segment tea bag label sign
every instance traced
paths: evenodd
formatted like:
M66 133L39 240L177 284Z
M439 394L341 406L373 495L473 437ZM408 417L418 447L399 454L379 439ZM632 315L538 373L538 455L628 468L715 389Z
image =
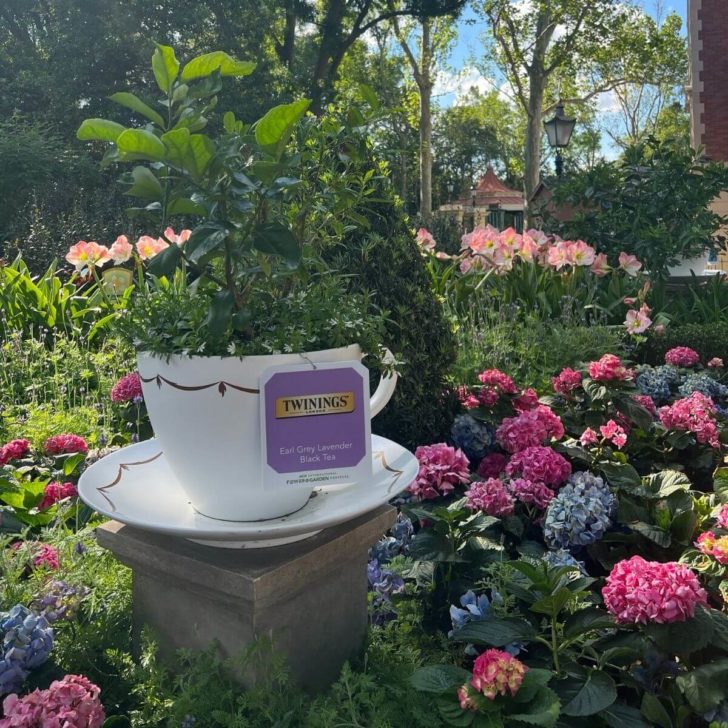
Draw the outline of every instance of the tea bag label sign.
M264 452L263 465L263 482L270 485L317 485L361 482L371 477L371 444L368 370L355 360L324 364L306 364L271 368L261 376L261 428Z

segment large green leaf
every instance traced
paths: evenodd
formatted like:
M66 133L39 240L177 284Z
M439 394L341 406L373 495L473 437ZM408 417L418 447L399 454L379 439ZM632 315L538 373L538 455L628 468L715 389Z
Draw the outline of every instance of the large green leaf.
M205 223L195 228L185 246L185 254L188 259L193 262L198 262L211 253L221 249L228 235L228 231L220 226L213 223Z
M166 132L162 135L161 140L166 150L166 161L171 165L180 169L187 169L187 161L190 154L190 142L191 134L188 128L183 127Z
M208 77L217 70L221 76L236 76L240 77L250 75L256 67L256 63L245 61L238 61L222 51L216 51L198 56L187 63L182 70L181 78L185 81Z
M173 48L164 45L156 44L156 48L152 57L152 68L157 83L160 89L165 93L169 92L178 74L180 65L175 55Z
M181 262L183 256L182 251L178 245L171 245L152 258L149 262L148 269L151 274L161 277L170 277L174 272Z
M728 652L728 616L721 612L713 609L708 609L707 612L713 623L714 629L712 641L715 646L727 652Z
M222 335L227 327L231 322L234 305L234 300L233 295L230 290L217 291L211 302L207 322L208 328L210 335L214 337Z
M557 683L555 687L563 702L562 713L571 716L589 716L604 710L614 703L617 697L616 685L610 675L600 670L588 670L585 679L579 678L568 678Z
M560 712L560 702L559 697L552 689L541 687L532 701L525 704L514 704L513 708L516 712L508 712L507 719L546 728L551 728L556 725Z
M301 247L298 241L290 229L281 223L272 222L260 225L255 228L253 236L253 245L258 251L282 257L289 266L295 267L301 259Z
M439 694L450 691L464 684L470 679L471 675L467 670L453 665L431 665L419 669L411 676L410 681L413 686L418 690L425 692L435 693Z
M92 118L84 120L77 131L77 138L80 140L97 140L111 142L116 142L118 138L127 128L115 122L108 120L96 118Z
M275 147L286 143L294 126L305 113L311 103L309 99L301 99L289 104L280 105L270 109L255 125L255 136L257 143L264 147Z
M164 159L166 151L165 146L161 140L151 132L141 129L128 129L119 135L116 141L117 147L122 154L145 158L160 161Z
M193 134L190 138L189 158L192 169L190 171L197 177L201 176L205 171L215 152L215 146L211 139L203 134Z
M646 722L642 717L639 710L633 707L616 702L599 714L606 724L612 728L652 728L651 724Z
M714 632L714 624L709 612L698 607L693 618L684 621L664 624L651 623L645 626L644 631L658 646L668 653L682 655L689 654L705 647L710 643Z
M615 627L615 622L612 616L604 610L596 607L588 607L572 614L567 617L564 627L564 637L570 639L592 631Z
M671 470L664 470L650 475L643 478L644 494L647 497L660 498L666 498L676 492L689 490L692 484L689 478L682 472Z
M517 618L489 618L481 621L471 622L454 632L453 639L460 642L468 642L497 647L501 647L515 641L532 641L537 635L535 628L525 620Z
M639 521L629 522L629 527L633 530L659 546L666 548L670 546L672 539L669 533L655 525Z
M724 658L702 666L686 674L680 675L677 679L678 685L690 704L697 713L703 713L714 707L726 697L726 686L728 686L728 658Z
M641 708L641 713L651 724L660 728L673 728L672 721L668 712L658 697L650 692L645 692L642 699Z
M108 97L113 101L142 115L153 122L161 128L165 128L165 123L163 117L156 111L132 93L126 92L117 92Z
M714 477L713 488L718 498L721 503L728 503L728 467L722 467L715 470Z
M162 186L156 176L148 167L138 166L131 171L132 184L127 193L128 195L141 198L157 200L161 200L163 195Z
M641 479L638 473L634 467L627 463L601 462L597 465L611 486L621 488L638 488L641 484Z

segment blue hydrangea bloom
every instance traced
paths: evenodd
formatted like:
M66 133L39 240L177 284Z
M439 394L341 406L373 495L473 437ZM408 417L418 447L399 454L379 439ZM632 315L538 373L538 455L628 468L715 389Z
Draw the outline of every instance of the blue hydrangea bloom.
M637 387L641 394L650 396L657 405L665 404L671 399L673 390L679 385L681 377L679 372L675 367L668 365L657 367L644 367L638 376L636 382Z
M456 447L460 448L470 460L480 460L491 450L494 442L494 430L489 426L466 414L461 414L456 417L451 429L451 438Z
M47 660L54 643L53 631L45 617L35 614L22 605L16 605L8 612L0 614L0 632L2 636L2 644L0 648L0 694L17 692L32 669L41 665Z
M723 400L728 394L728 387L722 384L705 373L690 373L684 378L683 383L679 386L678 391L681 397L688 397L694 392L699 392L715 401Z
M466 624L471 621L480 621L486 618L490 612L491 602L487 595L483 594L476 596L472 590L470 590L460 597L461 609L455 605L450 605L450 615L453 627L453 631L460 629ZM451 630L449 636L453 635Z
M400 512L394 525L390 530L390 536L386 536L381 539L373 546L369 549L369 560L373 559L377 561L381 564L389 562L393 558L398 555L404 555L408 554L411 542L414 535L414 527L412 521Z
M59 620L73 618L81 603L90 591L87 587L71 585L61 580L54 580L47 586L45 591L35 599L31 605L33 609L44 617L48 623L53 624Z
M554 549L575 549L595 542L601 539L611 524L611 516L616 507L616 500L603 479L588 472L577 472L570 477L568 483L563 486L547 508L544 521L544 537L548 546Z
M584 562L579 561L568 551L564 549L548 550L542 558L551 568L566 566L570 566L578 568L581 575L588 576Z
M367 574L370 587L383 600L389 601L392 595L404 592L404 581L401 577L386 569L382 568L377 560L372 560L368 563Z

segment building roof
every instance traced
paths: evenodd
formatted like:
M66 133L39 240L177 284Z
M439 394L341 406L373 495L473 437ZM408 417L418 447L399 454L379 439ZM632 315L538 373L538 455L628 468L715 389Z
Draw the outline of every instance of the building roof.
M522 191L509 188L496 176L492 166L488 165L485 175L480 180L476 187L475 202L475 207L486 207L499 204L518 205L523 206L524 201ZM468 190L454 202L466 206L473 206L472 191Z

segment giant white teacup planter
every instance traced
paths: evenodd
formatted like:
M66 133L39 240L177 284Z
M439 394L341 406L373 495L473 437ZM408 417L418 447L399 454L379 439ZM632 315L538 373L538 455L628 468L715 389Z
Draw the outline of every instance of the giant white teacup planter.
M273 366L354 361L360 361L363 355L359 345L306 353L239 357L196 357L172 356L166 359L140 351L137 357L145 401L155 435L174 474L195 509L206 516L231 521L251 521L282 517L304 506L314 487L306 484L278 487L264 486L262 479L259 380L262 373ZM386 406L396 387L396 374L383 377L370 401L371 417Z

